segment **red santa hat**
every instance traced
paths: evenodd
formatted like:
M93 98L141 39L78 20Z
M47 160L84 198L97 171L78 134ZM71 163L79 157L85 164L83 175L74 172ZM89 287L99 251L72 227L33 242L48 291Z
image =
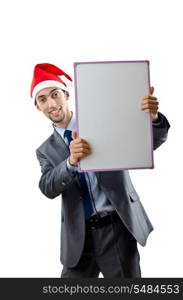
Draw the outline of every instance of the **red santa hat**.
M32 98L35 99L37 93L41 90L48 87L58 87L66 91L69 91L69 84L67 84L58 76L65 76L69 81L72 82L72 78L62 70L57 67L54 65L47 63L43 63L41 64L37 64L34 69L33 79L32 80L31 89L30 93ZM71 86L71 84L70 82L70 86Z

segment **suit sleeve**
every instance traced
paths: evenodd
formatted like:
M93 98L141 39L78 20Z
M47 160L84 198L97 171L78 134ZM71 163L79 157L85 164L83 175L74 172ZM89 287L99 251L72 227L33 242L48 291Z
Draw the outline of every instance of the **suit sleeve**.
M170 125L167 119L162 113L158 112L158 117L157 121L153 122L152 121L153 131L153 146L154 151L156 149L166 141L168 136L168 131L170 127Z
M69 185L73 182L75 178L76 172L70 171L67 166L67 159L63 161L55 167L53 167L45 156L38 150L36 150L36 154L38 159L41 166L41 169L42 175L39 182L39 187L43 194L49 198L52 199L60 195L63 191L67 189Z

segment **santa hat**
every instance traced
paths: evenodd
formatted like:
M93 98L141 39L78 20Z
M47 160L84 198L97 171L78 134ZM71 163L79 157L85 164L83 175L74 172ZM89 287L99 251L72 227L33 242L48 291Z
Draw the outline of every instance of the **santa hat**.
M35 99L37 93L41 90L48 87L58 87L66 91L69 91L69 85L71 86L71 84L67 84L58 76L65 76L70 82L72 82L72 78L62 70L60 69L54 65L47 63L43 63L41 64L37 64L34 69L33 79L32 80L31 89L30 93L32 98Z

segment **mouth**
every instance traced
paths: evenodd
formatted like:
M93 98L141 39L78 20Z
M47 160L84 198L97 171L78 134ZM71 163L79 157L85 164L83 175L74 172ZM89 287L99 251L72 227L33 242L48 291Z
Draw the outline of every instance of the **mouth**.
M62 107L60 107L56 110L52 110L54 111L49 112L49 114L55 117L58 117L60 113L60 112L62 109Z

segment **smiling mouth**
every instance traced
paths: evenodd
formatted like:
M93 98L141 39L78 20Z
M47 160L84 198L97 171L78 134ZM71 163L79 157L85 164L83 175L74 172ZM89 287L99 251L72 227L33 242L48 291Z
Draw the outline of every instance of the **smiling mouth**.
M60 111L61 111L62 107L61 106L56 110L54 110L49 113L50 114L54 116L58 116Z

